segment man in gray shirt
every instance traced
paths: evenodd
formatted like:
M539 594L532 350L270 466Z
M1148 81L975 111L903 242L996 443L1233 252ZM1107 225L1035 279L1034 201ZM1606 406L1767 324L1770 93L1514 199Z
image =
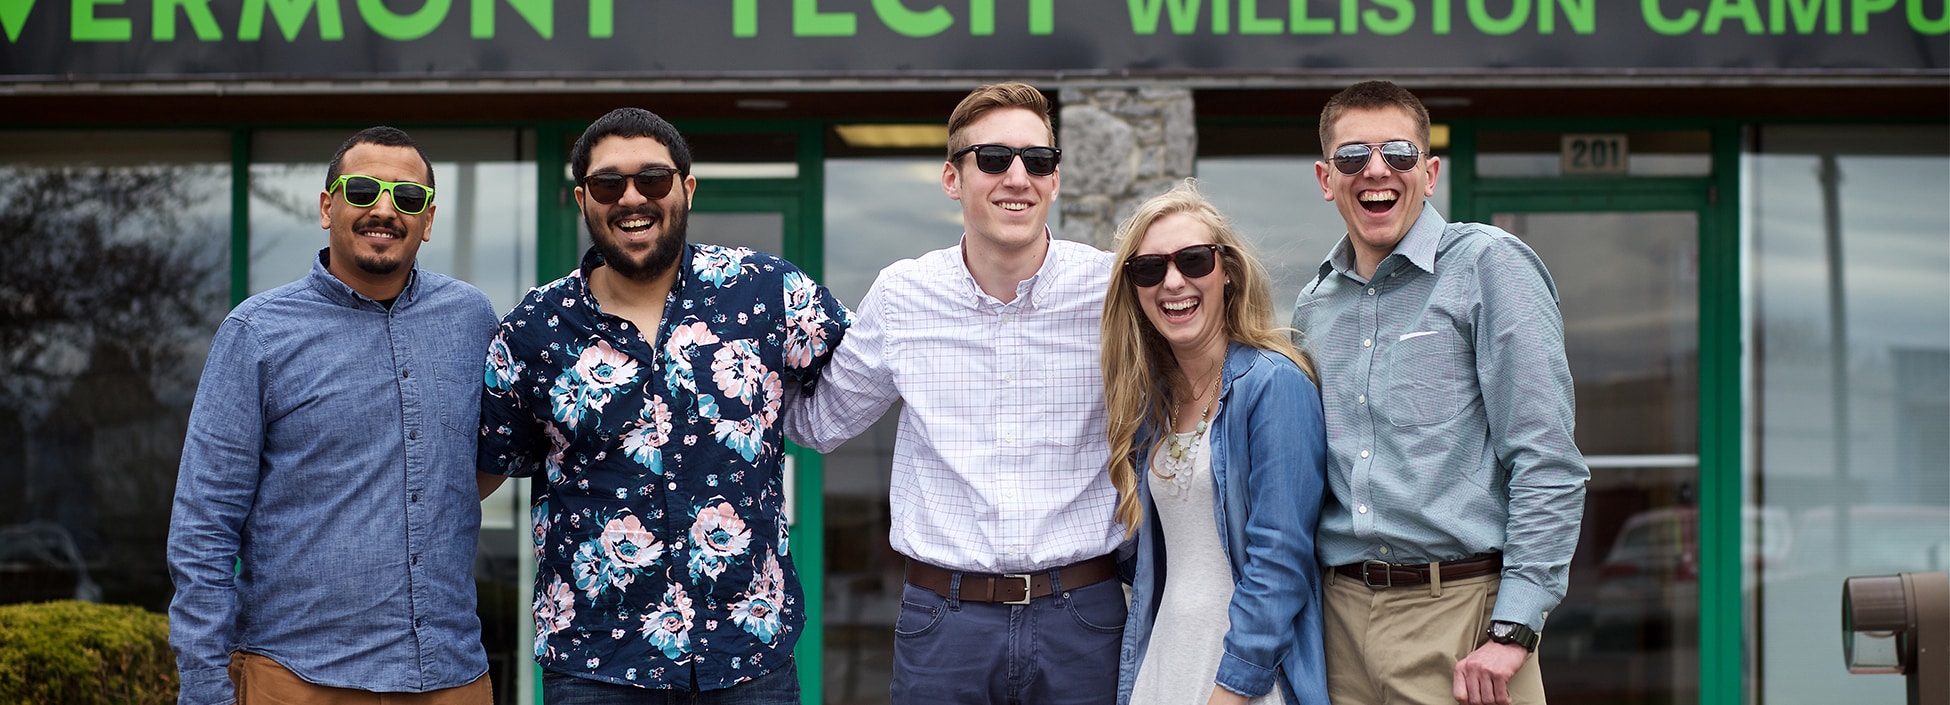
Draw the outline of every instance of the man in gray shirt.
M1563 598L1582 514L1588 470L1573 440L1574 402L1554 284L1537 254L1508 232L1477 223L1449 223L1424 199L1433 194L1442 162L1427 153L1430 118L1418 98L1390 82L1357 83L1328 101L1319 124L1325 160L1316 164L1318 184L1346 221L1347 232L1299 296L1292 326L1319 366L1327 422L1329 496L1317 535L1317 558L1331 569L1325 591L1325 636L1330 696L1337 705L1397 703L1544 704L1541 674L1533 655L1549 611Z

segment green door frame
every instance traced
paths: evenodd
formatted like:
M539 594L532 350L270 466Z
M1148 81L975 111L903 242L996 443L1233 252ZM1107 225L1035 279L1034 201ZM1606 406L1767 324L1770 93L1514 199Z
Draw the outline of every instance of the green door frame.
M1742 530L1744 477L1741 453L1741 334L1739 188L1741 131L1738 123L1586 122L1513 121L1452 124L1450 156L1444 165L1450 181L1450 217L1455 220L1485 222L1496 212L1695 211L1699 222L1699 383L1700 583L1699 688L1701 705L1742 705L1746 659L1750 651L1743 642L1747 618L1743 592ZM1580 132L1703 128L1712 132L1711 175L1703 177L1537 178L1478 178L1475 168L1477 133L1487 129Z
M817 280L823 278L824 124L816 121L740 121L677 124L683 134L731 133L789 133L795 135L797 178L715 179L701 185L692 206L699 213L783 213L783 252L777 253ZM791 547L794 564L801 579L806 622L793 656L799 664L802 700L811 703L823 703L823 592L825 568L823 455L788 443L788 451L797 469L792 530L799 538ZM537 212L537 282L549 282L580 265L579 215L568 167L570 148L587 123L553 123L536 126ZM542 703L538 665L534 701Z

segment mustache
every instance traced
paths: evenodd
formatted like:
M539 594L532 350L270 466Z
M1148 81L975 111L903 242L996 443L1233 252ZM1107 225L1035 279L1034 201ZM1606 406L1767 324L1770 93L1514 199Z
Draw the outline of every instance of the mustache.
M354 231L362 231L378 229L387 231L401 237L405 236L404 230L400 227L395 219L372 215L370 215L354 223Z

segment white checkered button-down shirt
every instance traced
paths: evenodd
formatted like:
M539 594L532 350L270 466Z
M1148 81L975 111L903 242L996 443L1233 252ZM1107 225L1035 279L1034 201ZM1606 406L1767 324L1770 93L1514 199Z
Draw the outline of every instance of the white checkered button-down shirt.
M1105 470L1109 449L1099 361L1101 312L1114 255L1080 243L1052 238L1042 268L1018 285L1015 301L1004 303L982 291L965 265L960 245L894 263L882 271L855 312L855 319L812 396L790 406L786 421L789 438L825 453L872 425L896 398L904 401L895 445L891 484L891 547L908 557L947 569L993 573L1019 573L1060 567L1115 552L1125 532L1113 519L1117 496Z

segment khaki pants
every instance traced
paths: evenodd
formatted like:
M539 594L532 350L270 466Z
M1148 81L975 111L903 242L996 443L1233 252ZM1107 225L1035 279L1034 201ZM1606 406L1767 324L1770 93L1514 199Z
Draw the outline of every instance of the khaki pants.
M423 693L381 693L317 685L304 680L270 658L245 652L233 652L228 671L236 690L238 705L486 705L493 702L490 678L486 674L466 685Z
M1327 571L1324 595L1324 637L1330 699L1336 705L1453 705L1454 666L1485 641L1501 578L1491 575L1426 585L1373 590L1356 580ZM1508 692L1515 705L1544 705L1545 697L1538 660L1533 655L1508 683Z

